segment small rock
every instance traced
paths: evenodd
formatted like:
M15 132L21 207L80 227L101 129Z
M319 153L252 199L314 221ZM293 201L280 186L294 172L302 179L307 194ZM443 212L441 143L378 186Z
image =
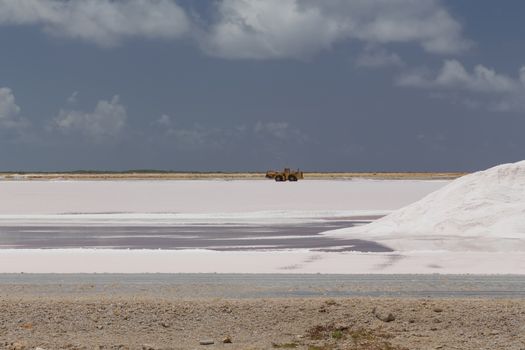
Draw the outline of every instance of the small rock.
M147 344L143 344L145 345L142 345L142 350L155 350L155 347L151 345Z
M201 345L213 345L214 343L214 341L212 340L200 340L199 343Z
M384 322L391 322L395 320L396 319L394 315L393 314L389 312L380 311L379 312L375 306L372 312L378 319Z
M161 322L162 327L167 328L171 327L169 326L171 325L167 322Z
M412 324L416 322L415 321L414 319L410 319L409 322L410 323Z
M231 344L232 342L232 340L230 336L226 336L222 341L222 343L227 344Z
M443 309L439 307L435 307L433 310L434 312L439 313L443 312Z

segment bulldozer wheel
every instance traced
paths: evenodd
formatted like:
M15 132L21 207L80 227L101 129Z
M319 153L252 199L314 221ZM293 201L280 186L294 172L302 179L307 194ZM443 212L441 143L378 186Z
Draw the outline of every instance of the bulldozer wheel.
M284 181L284 179L282 175L277 175L276 177L275 175L275 180L276 182L280 182Z
M294 182L298 180L296 176L294 175L290 175L288 178L289 181Z

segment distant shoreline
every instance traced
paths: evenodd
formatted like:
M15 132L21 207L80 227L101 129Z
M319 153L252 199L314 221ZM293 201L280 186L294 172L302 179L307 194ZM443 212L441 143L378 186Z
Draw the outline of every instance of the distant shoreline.
M26 172L0 172L0 180L210 180L214 179L219 180L255 180L257 179L266 180L265 173L257 172L185 172ZM341 180L364 179L389 180L451 180L467 174L462 172L305 172L304 176L306 180Z

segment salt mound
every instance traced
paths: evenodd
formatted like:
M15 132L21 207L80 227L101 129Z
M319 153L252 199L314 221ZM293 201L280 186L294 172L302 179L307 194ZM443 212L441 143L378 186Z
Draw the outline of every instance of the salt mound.
M463 176L420 200L368 225L327 232L328 235L344 236L346 238L357 238L378 241L396 250L441 250L464 251L525 251L525 160L515 163L501 165L482 171Z

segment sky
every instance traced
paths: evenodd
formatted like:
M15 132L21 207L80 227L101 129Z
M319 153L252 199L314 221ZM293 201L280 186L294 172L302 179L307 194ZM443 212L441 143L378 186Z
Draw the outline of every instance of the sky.
M522 20L525 4L522 0L411 0L91 0L0 0L0 171L47 171L151 169L185 171L262 171L294 166L306 171L471 171L525 159L525 27Z

